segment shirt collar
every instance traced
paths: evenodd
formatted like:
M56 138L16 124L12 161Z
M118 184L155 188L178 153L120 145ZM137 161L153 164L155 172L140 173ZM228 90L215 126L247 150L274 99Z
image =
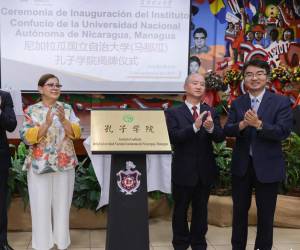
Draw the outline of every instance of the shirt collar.
M264 89L260 95L256 96L256 97L252 95L249 93L249 96L251 100L255 98L259 101L260 104L261 102L266 90Z
M185 103L191 112L192 110L193 112L192 107L195 106L197 107L197 111L199 114L200 110L200 101L198 104L194 105L190 103L186 100L185 99Z

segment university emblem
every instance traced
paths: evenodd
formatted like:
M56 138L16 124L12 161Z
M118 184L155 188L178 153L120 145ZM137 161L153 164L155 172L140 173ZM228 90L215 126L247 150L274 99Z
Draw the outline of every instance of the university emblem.
M117 180L118 188L119 186L121 192L125 193L125 195L131 195L137 191L140 185L140 178L141 174L138 170L134 170L136 167L132 161L127 161L126 164L126 170L121 170L116 174L119 178L118 182Z

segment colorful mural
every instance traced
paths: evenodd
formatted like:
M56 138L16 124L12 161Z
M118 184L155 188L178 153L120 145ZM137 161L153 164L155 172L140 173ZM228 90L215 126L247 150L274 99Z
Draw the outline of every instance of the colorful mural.
M202 0L192 0L192 7L191 43L190 56L197 56L201 62L200 72L205 72L210 69L220 71L234 64L240 64L254 57L259 57L268 61L274 67L284 64L293 67L299 65L300 33L300 2L295 0L281 1L271 0L267 1L257 0L210 0L206 1Z
M272 73L269 87L276 93L289 95L295 107L299 102L300 79L298 75L300 58L300 2L296 0L279 1L275 0L207 0L192 0L192 13L190 57L190 72L197 72L205 74L212 71L219 75L223 78L223 82L227 87L229 94L226 99L229 105L233 99L246 91L243 86L243 78L237 74L245 62L253 58L259 58L263 60L268 61L272 68ZM209 94L205 101L212 105L217 105L221 99L215 95ZM207 77L211 78L210 81L214 80L214 75L209 74ZM212 90L219 91L220 88L217 88ZM196 71L196 65L199 65Z

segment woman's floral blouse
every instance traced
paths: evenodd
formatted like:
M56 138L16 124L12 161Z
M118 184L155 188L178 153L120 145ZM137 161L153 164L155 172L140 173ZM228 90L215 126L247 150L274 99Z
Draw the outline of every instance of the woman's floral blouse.
M24 168L28 170L31 166L36 173L43 173L57 171L65 171L74 168L78 163L78 162L74 148L72 139L78 139L81 135L81 130L79 124L79 120L75 115L70 105L61 102L57 102L56 105L64 106L65 116L71 123L74 134L74 138L70 138L66 136L63 126L59 120L58 116L54 114L52 125L48 128L47 136L42 138L38 142L37 138L40 124L45 122L47 113L49 108L41 102L35 104L28 107L24 112L24 120L22 128L20 130L20 136L25 144L29 145L29 153L25 159Z

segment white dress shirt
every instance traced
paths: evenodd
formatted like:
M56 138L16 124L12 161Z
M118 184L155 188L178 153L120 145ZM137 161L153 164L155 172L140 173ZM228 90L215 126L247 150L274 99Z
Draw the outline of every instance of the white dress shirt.
M256 97L252 95L249 93L249 96L252 104L252 100L255 99L256 99L258 103L257 102L255 110L257 113L257 109L258 110L261 103L261 102L266 90L264 89L260 95L256 96Z
M185 103L189 109L192 115L193 115L194 110L193 109L193 108L195 105L197 107L196 112L198 113L198 117L201 114L200 109L200 101L198 104L194 105L188 102L189 101L185 100ZM194 132L197 133L200 129L199 127L199 129L195 126L195 122L193 125ZM208 133L212 133L214 128L214 126L210 129L206 129L205 127L205 129Z

